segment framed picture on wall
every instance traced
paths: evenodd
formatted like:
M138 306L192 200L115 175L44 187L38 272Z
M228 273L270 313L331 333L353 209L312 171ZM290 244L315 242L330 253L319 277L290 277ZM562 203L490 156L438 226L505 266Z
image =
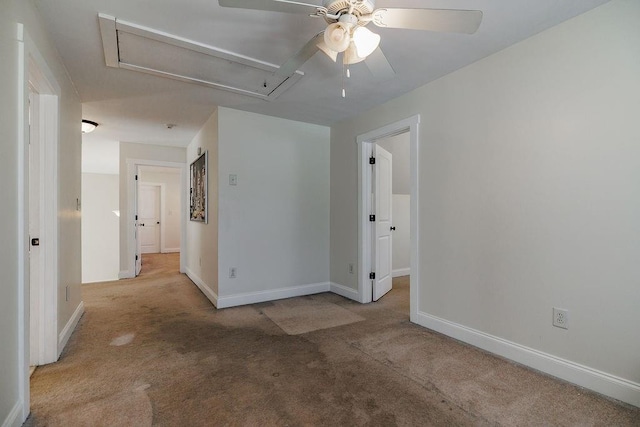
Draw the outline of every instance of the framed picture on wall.
M207 189L207 183L208 161L207 151L205 151L191 163L190 168L190 220L193 221L208 223L207 210L207 204L208 200Z

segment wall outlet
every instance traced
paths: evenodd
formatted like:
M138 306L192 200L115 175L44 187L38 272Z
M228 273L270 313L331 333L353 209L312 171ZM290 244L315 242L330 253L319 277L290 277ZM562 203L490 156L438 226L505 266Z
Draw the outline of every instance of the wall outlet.
M355 270L354 272L354 264L352 263L351 262L348 266L349 275L350 274L354 274Z
M230 174L229 177L229 185L234 186L238 185L237 184L237 175L235 174Z
M236 267L231 267L229 270L229 278L234 279L237 277L237 271Z
M565 329L568 329L569 315L567 310L553 307L553 326Z

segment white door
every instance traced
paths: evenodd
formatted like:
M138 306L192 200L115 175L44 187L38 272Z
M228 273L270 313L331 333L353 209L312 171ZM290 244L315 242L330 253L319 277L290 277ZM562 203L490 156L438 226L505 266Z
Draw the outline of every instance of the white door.
M376 301L392 289L392 166L392 154L375 144L374 192L375 219L374 242L374 266L375 278L373 282L373 300Z
M136 249L135 254L135 276L139 275L142 267L141 244L140 231L140 227L141 222L139 219L139 199L140 187L138 179L138 175L136 175L135 180L136 189L134 193L135 201L135 220L134 224L135 236Z
M40 253L39 241L40 233L40 157L38 129L37 123L33 123L37 117L37 95L30 91L29 104L29 217L29 250L30 316L30 366L36 366L40 364L40 320L38 315L40 311Z
M157 185L144 184L140 184L138 204L139 242L140 240L141 253L160 253L160 201L161 187Z

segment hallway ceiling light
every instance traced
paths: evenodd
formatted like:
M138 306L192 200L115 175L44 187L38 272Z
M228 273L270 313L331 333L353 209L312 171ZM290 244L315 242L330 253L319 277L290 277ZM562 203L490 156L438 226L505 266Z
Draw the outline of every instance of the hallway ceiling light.
M82 122L82 133L84 134L92 132L98 127L98 123L93 121L83 119Z

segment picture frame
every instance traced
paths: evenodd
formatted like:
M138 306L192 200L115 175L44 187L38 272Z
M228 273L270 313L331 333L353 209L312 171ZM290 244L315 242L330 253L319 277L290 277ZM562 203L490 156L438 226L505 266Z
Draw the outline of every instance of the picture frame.
M208 152L205 151L195 159L190 165L190 221L208 223L207 204L208 206L207 180L208 168Z

